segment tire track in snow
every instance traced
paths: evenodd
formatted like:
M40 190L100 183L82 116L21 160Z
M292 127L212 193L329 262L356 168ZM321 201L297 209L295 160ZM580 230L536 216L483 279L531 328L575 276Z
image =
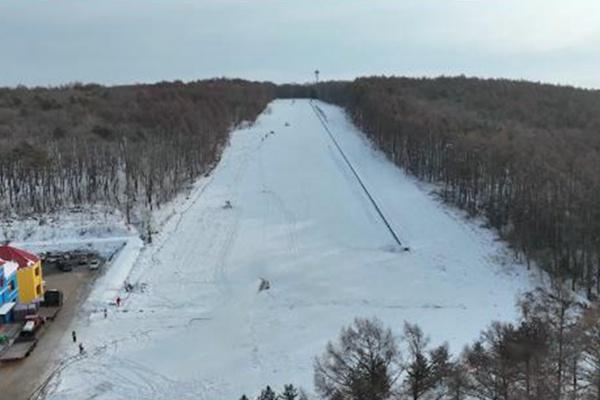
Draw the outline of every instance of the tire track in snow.
M192 198L184 209L169 218L177 215L177 220L172 228L167 231L162 231L159 237L164 238L159 245L153 247L150 257L151 261L150 265L143 263L139 263L139 258L136 264L142 266L139 268L135 268L127 275L130 276L134 273L141 273L142 276L155 267L162 264L161 260L156 256L162 252L166 245L170 243L176 235L174 234L180 230L183 221L188 212L194 208L200 200L213 181L218 171L213 170L210 179L201 188L197 189ZM60 384L60 374L69 367L81 360L89 356L85 354L67 358L63 360L59 364L31 395L29 399L36 400L45 398L55 390ZM96 357L110 346L116 346L119 342L134 339L134 336L129 335L128 337L114 340L110 342L102 344L94 348L94 352L89 354L93 357ZM176 308L178 305L167 297L153 292L150 286L147 294L152 296L159 297L165 302L164 307L171 309ZM240 180L242 173L245 168L239 167L236 177L236 182ZM203 317L197 317L190 320L188 324L193 320L208 319ZM224 276L224 264L221 268L220 276ZM166 330L177 328L174 326L167 326ZM233 238L227 239L227 243L233 243ZM246 153L245 162L241 164L247 164L248 157ZM230 246L225 246L224 251L227 252ZM206 215L208 208L202 215L203 219ZM146 335L153 331L150 330L144 333ZM140 283L139 278L134 283ZM237 231L237 223L234 230Z
M229 301L232 290L228 280L226 271L229 256L237 238L240 224L242 207L240 200L238 188L240 187L252 157L260 147L260 143L256 148L250 143L242 147L242 158L241 162L237 163L233 179L233 186L229 185L231 191L229 201L233 201L234 208L226 211L233 215L232 221L228 222L228 228L225 235L224 241L219 251L213 274L216 285L222 296L225 302Z
M96 376L98 371L111 371L105 381L114 384L117 379L130 382L132 387L139 388L139 382L132 381L124 375L115 372L115 367L128 365L127 370L132 372L150 389L150 393L137 391L145 398L153 398L166 396L173 393L169 390L158 390L162 387L155 384L157 376L167 383L181 384L157 372L132 361L115 356L120 346L131 341L137 341L141 338L150 338L151 334L170 331L176 329L185 329L199 321L211 320L201 316L190 318L187 322L174 325L164 325L158 328L141 330L138 332L97 345L82 354L73 355L62 360L49 375L33 392L29 398L31 400L41 400L52 394L60 386L62 373L82 361L97 359L94 363L94 367L90 374ZM110 359L102 362L101 357L108 357L109 351L111 354ZM151 378L146 377L151 374Z
M299 253L299 242L297 234L297 219L295 215L286 205L284 201L281 196L272 190L268 190L264 193L270 197L278 210L283 217L285 227L288 238L289 244L289 248L291 255L297 256Z
M225 239L218 254L214 272L215 282L218 289L224 298L229 298L232 291L226 274L227 260L230 254L230 251L234 244L237 237L240 221L239 211L235 210L235 215L232 222L229 223L229 228L225 235Z

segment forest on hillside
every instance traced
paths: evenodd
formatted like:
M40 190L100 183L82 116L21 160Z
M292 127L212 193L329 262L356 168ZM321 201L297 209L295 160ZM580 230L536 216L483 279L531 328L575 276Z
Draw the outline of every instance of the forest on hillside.
M281 89L281 96L315 96L344 107L352 119L393 162L423 180L439 183L443 200L466 210L470 215L484 216L488 222L512 247L517 257L536 262L554 276L569 281L573 288L584 289L590 298L598 297L600 290L600 91L505 80L485 80L460 77L454 78L420 79L375 77L358 79L352 82L327 82L320 84L316 91L309 88L288 86Z
M110 87L77 84L55 88L0 88L0 218L40 214L84 205L100 204L121 210L129 222L140 224L145 211L158 207L211 168L219 158L232 127L244 121L253 121L272 99L273 85L234 80L217 79L184 84L180 82Z
M184 83L178 82L110 87L78 84L55 88L0 88L0 218L39 214L88 204L102 204L121 210L130 222L141 223L143 211L159 207L217 163L232 127L244 121L253 121L273 98L315 97L344 107L352 119L391 160L420 179L440 184L442 199L477 216L481 216L509 242L517 257L536 262L554 276L568 280L573 288L584 289L591 299L600 295L600 107L600 91L505 80L485 80L461 77L429 79L370 77L348 82L325 82L315 85L279 85L220 79Z

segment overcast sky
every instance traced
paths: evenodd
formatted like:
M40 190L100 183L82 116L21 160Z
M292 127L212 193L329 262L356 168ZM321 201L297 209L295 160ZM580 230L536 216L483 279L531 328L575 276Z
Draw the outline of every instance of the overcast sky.
M304 82L312 79L314 70L318 68L323 79L351 78L364 75L399 75L420 76L459 75L514 78L600 88L600 0L362 0L245 0L152 1L148 0L0 0L0 85L54 85L78 81L110 84L180 79L184 81L219 76L238 77L279 82Z

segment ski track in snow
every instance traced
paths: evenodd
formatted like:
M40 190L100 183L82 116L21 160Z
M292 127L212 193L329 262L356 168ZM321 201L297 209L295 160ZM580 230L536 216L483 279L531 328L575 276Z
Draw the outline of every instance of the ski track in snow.
M475 338L491 320L514 319L517 294L534 286L539 278L528 275L525 266L515 264L494 234L462 219L460 212L445 207L422 185L391 164L349 121L340 108L316 102L323 119L405 246L410 246L411 252L392 252L395 242L325 131L308 100L274 100L253 126L237 130L212 175L198 186L185 206L174 214L152 244L143 248L129 274L129 281L146 285L146 291L127 294L123 308L110 307L107 320L101 314L101 294L88 301L74 327L87 349L85 356L76 356L77 350L66 337L60 348L65 357L39 396L50 400L75 399L230 399L255 394L268 383L278 389L290 382L312 391L312 361L354 316L378 316L399 335L404 321L418 322L436 343L447 340L455 353ZM269 279L272 289L258 293L260 278ZM222 208L230 200L233 209Z

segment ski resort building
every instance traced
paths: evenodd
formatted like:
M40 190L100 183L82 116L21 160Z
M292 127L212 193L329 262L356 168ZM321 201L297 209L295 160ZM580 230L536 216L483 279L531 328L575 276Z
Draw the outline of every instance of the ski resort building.
M41 259L37 256L24 250L19 249L6 245L0 247L0 259L15 262L18 266L17 272L18 296L19 303L27 304L43 300L44 292L44 283L42 274Z
M12 311L18 300L18 280L17 278L18 264L14 262L0 259L0 324L11 322L11 317Z

